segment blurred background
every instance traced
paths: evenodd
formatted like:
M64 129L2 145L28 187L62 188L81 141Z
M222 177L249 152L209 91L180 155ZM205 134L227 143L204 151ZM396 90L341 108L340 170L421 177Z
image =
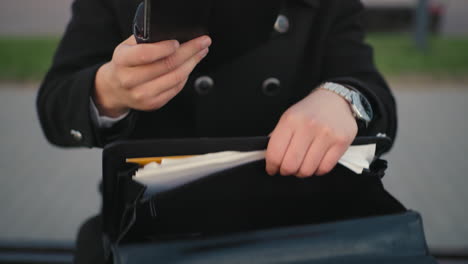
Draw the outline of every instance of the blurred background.
M374 46L377 64L393 88L399 107L400 127L395 147L387 157L390 167L384 181L386 188L409 208L421 212L423 218L430 250L446 263L468 263L468 175L468 142L467 137L468 121L468 0L366 0L365 25L369 32L367 41ZM100 198L97 188L101 175L101 151L96 149L65 150L54 147L47 143L39 126L35 110L35 97L40 81L50 64L53 53L70 16L71 0L17 0L0 2L0 201L0 263L27 263L32 259L46 263L70 263L76 233L80 224L100 210Z

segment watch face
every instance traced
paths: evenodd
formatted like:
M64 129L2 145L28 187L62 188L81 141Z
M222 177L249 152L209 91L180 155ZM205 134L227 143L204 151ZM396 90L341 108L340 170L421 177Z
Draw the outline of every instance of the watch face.
M361 102L364 110L367 114L369 118L369 123L373 118L373 111L370 103L364 96L360 95Z
M358 118L365 121L366 122L370 122L373 118L373 113L372 108L369 102L365 97L358 93L353 93L353 107Z

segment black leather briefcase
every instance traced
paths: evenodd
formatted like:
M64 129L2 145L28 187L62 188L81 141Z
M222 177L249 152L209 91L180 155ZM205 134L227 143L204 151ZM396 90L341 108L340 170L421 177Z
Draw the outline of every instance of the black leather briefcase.
M366 259L383 261L387 255L407 256L419 261L414 263L430 263L419 218L415 213L409 212L383 188L381 181L386 168L386 162L376 158L370 169L359 175L338 164L327 176L302 179L292 177L270 176L266 174L264 161L254 162L216 173L178 188L155 195L148 199L141 199L146 188L131 179L138 166L125 163L126 158L161 156L192 155L230 150L248 151L265 149L269 140L265 137L250 138L177 139L122 142L106 147L103 153L103 227L106 246L115 263L150 263L144 261L157 260L161 263L204 263L215 262L237 263L242 262L265 263L305 263L295 261L291 258L269 258L247 260L258 247L275 257L275 248L294 248L294 244L306 251L323 250L330 253L322 258L313 257L317 261L324 261L335 256L337 261L342 257L348 256L357 261ZM377 157L389 146L388 138L356 138L354 145L377 143ZM410 246L397 246L392 241L405 238ZM291 255L296 253L285 250L282 255ZM294 240L288 239L289 229ZM300 261L307 260L315 254L309 255ZM361 227L355 230L351 227L356 224ZM305 232L301 240L300 233L303 228ZM266 243L273 236L273 244ZM325 262L327 263L351 263L347 262ZM321 240L325 243L318 248ZM337 222L354 219L350 222ZM191 258L197 256L198 262ZM225 258L232 258L230 262Z
M322 224L297 226L231 234L221 236L203 237L195 237L177 240L159 241L142 244L124 245L115 250L114 264L174 263L232 264L243 263L267 264L276 263L351 264L432 264L438 263L428 253L423 234L423 230L420 216L413 211L400 214L351 220Z

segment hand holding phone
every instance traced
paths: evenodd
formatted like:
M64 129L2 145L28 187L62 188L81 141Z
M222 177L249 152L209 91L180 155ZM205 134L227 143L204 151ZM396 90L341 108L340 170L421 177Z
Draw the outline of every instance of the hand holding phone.
M189 75L195 67L208 53L208 49L211 44L211 39L207 36L200 37L182 44L175 40L169 40L153 43L137 44L135 37L131 36L115 49L112 60L101 67L96 74L94 100L101 115L112 117L118 117L133 109L144 111L151 111L161 108L180 92L185 85Z

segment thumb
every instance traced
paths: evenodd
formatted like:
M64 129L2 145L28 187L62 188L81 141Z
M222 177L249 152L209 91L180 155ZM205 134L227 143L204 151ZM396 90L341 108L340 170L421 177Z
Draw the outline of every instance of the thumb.
M132 35L124 41L121 43L128 45L135 45L137 44L136 37L135 39L134 35Z

